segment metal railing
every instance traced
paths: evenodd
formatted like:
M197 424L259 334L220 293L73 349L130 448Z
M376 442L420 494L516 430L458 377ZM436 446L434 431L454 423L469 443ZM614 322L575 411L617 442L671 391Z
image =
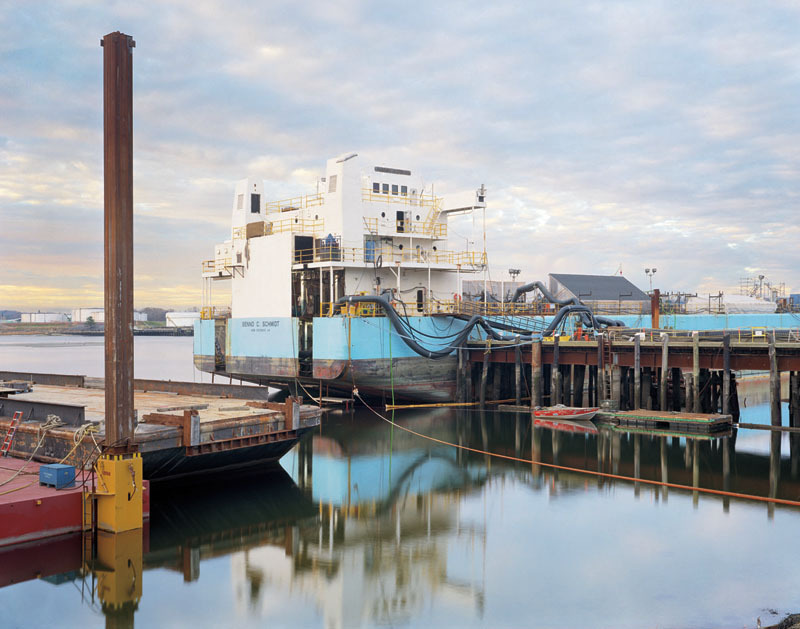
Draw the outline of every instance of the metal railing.
M324 231L324 219L316 219L288 218L272 221L263 221L251 223L245 226L234 228L233 233L233 239L241 239L265 236L280 233L293 233L314 234Z
M401 194L403 193L392 194L388 192L377 192L370 188L362 188L362 201L371 202L396 204L416 207L439 208L442 200L432 194Z
M203 320L208 320L212 319L229 317L231 313L231 309L228 307L205 306L201 308L200 317Z
M401 315L418 316L440 314L465 315L470 316L476 314L492 317L544 316L553 314L552 310L540 307L540 304L510 303L489 303L466 301L456 298L452 299L434 299L419 301L392 300L391 303ZM337 305L331 302L321 302L320 307L320 316L331 316L335 314L352 317L375 316L384 316L383 310L377 305L372 303L360 303Z
M467 251L406 251L395 248L382 247L378 248L338 247L334 246L315 247L311 249L295 250L294 263L333 262L348 262L364 264L373 264L392 265L405 262L412 263L437 265L441 264L480 267L486 265L487 258L485 252Z
M266 213L286 212L301 209L306 209L312 207L319 206L324 204L324 195L321 193L306 195L275 201L270 201L265 203L265 209Z
M230 273L231 262L231 258L221 258L219 259L206 260L202 262L201 266L203 274L218 274L221 272L225 272Z
M446 238L448 231L446 223L432 222L428 221L396 220L372 218L365 217L363 220L365 229L372 235L398 235L427 236L437 238Z

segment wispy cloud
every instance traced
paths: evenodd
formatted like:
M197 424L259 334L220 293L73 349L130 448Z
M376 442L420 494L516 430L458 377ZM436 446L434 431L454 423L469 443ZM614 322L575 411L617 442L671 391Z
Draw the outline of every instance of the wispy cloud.
M189 305L199 298L199 263L227 233L233 182L247 174L266 178L270 197L303 193L328 157L349 150L392 157L421 171L441 192L486 184L489 189L488 238L493 275L515 266L530 280L554 272L624 272L644 286L644 266L658 266L661 287L688 290L731 290L754 268L792 286L798 266L796 206L800 192L800 46L797 42L800 12L793 3L751 3L507 2L370 3L276 2L261 4L179 0L155 3L96 3L78 1L8 4L0 14L0 64L0 261L16 278L0 287L0 307L80 306L102 294L102 168L101 35L118 28L135 36L134 69L136 264L136 305ZM454 234L472 227L454 224Z

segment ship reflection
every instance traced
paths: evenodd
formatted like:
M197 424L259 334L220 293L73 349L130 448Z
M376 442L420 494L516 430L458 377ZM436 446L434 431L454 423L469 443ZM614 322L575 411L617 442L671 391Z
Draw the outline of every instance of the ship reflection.
M150 525L143 535L99 536L93 555L80 538L0 551L0 587L43 576L55 583L73 579L86 602L103 611L110 626L132 626L137 612L148 600L148 572L167 569L187 583L203 580L206 570L220 570L212 559L226 557L232 587L231 612L254 621L271 617L277 600L309 608L330 627L409 622L439 600L483 616L486 603L486 545L490 508L474 509L483 496L512 482L556 500L577 500L588 491L611 496L622 488L661 504L678 495L680 504L717 503L725 512L743 498L700 493L702 488L795 500L800 496L796 438L768 432L769 453L737 452L737 430L716 436L681 434L533 420L528 413L428 410L395 414L397 424L440 441L426 440L383 422L367 412L332 415L315 435L308 435L278 466L261 472L228 476L223 480L159 486L153 490ZM763 505L768 518L783 506ZM688 489L648 484L645 480L676 484ZM782 457L783 441L789 442L789 457ZM575 469L611 475L598 477ZM488 457L487 451L510 458Z

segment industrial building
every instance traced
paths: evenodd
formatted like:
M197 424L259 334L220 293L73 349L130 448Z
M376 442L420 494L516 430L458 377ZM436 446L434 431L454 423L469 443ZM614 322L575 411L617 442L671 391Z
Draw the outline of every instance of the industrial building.
M194 325L194 322L200 319L200 312L168 312L166 315L166 327L190 327Z
M624 314L650 314L650 296L645 293L624 277L620 275L549 274L549 290L557 299L568 299L576 297L584 304L599 312L614 312Z
M91 317L93 321L97 323L104 322L104 308L100 307L93 307L88 308L81 308L73 309L72 314L72 321L84 323ZM133 316L134 322L143 322L148 320L147 314L134 311Z
M49 313L38 312L34 313L21 313L21 323L61 323L69 321L68 316L64 313Z

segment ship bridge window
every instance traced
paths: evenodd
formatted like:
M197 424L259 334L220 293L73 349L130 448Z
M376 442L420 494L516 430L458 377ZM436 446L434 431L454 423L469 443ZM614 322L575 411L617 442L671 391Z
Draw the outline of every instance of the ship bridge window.
M250 209L251 213L260 213L260 194L251 193L251 207Z
M372 189L373 193L380 193L380 183L376 182L373 182Z
M392 187L392 195L398 195L398 193L399 189L397 184L393 184Z
M329 188L328 192L330 193L334 193L336 192L337 184L337 175L330 175L329 178Z
M406 185L402 185L400 188L401 195L403 196L407 196L408 191L408 187Z
M389 192L389 184L384 183L383 185L382 183L382 190L383 194L388 194Z

